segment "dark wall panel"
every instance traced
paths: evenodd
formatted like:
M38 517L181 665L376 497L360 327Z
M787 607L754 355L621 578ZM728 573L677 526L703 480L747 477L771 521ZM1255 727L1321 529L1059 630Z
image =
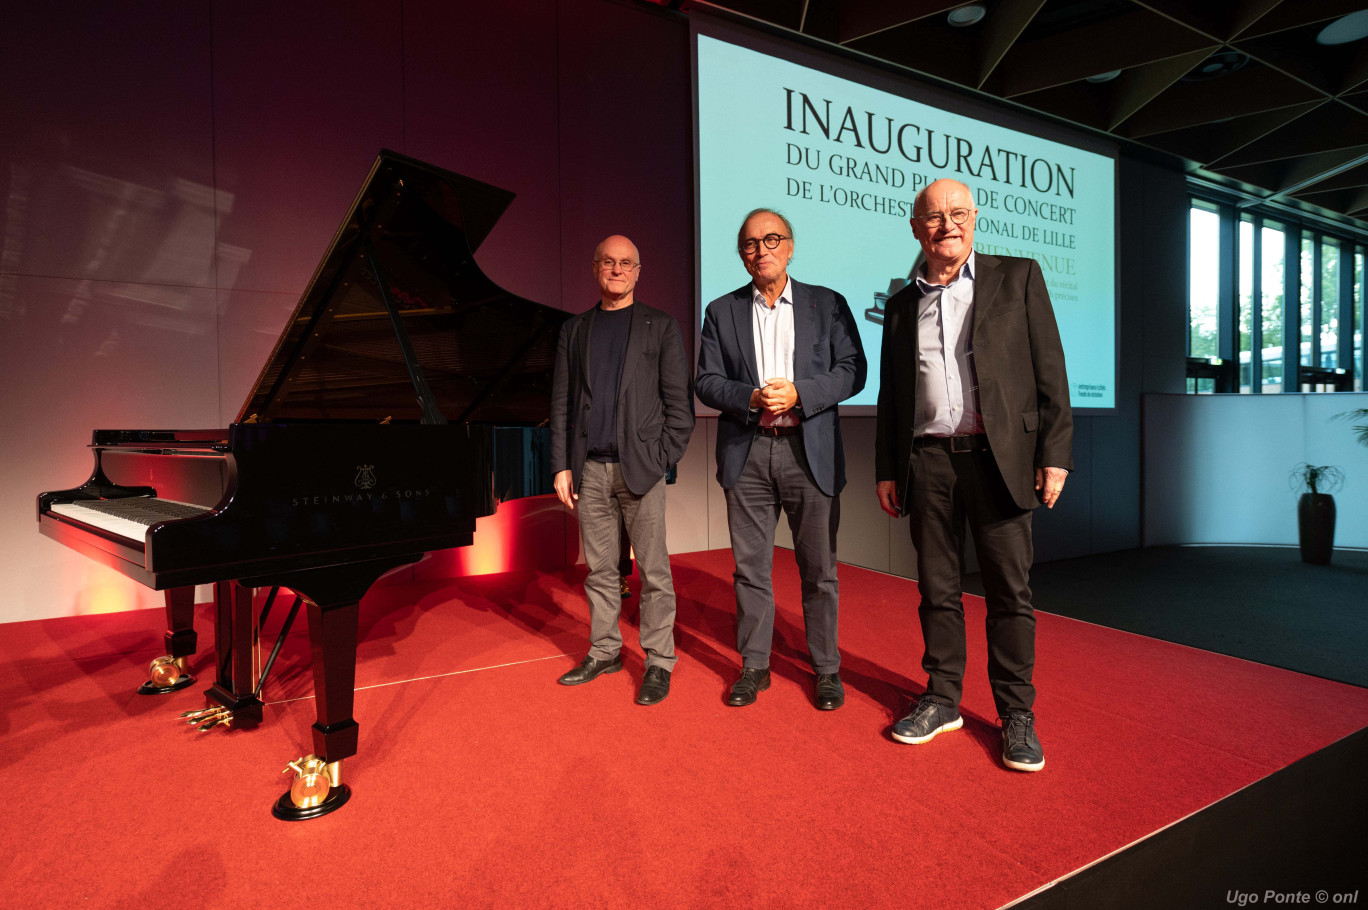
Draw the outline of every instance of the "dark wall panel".
M447 0L407 0L402 4L404 24L404 147L397 150L516 193L517 197L480 249L477 258L486 274L504 288L541 303L561 307L559 213L561 196L558 14L555 0L511 0L495 3L452 3Z
M688 34L685 24L651 9L609 2L585 4L582 0L561 0L561 219L565 308L579 311L596 300L596 288L589 264L595 243L613 233L623 233L637 244L644 265L639 281L640 298L667 311L679 320L687 349L692 353L694 328L692 192L692 105Z

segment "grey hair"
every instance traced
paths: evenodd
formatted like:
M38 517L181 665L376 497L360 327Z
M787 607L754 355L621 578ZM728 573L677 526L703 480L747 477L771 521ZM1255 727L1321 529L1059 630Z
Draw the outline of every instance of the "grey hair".
M761 207L752 210L745 216L738 230L737 248L740 249L745 240L744 233L744 229L749 220L759 214L771 214L778 218L782 221L790 239L794 239L794 232L790 222L781 212L769 208Z

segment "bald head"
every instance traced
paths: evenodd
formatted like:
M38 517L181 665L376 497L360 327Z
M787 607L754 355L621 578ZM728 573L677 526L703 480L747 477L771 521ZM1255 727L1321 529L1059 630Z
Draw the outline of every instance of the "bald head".
M972 252L976 215L972 193L966 185L953 179L941 179L933 182L923 189L914 199L914 213L911 223L914 235L920 243L927 260L927 278L937 282L948 280L968 259Z
M622 235L612 235L599 242L594 251L594 259L598 260L604 258L606 248L611 244L616 250L625 247L630 251L629 255L633 262L640 263L639 255L637 249L630 239ZM612 258L619 259L624 257L617 254L610 254Z
M914 199L914 214L919 215L932 211L947 211L951 210L941 205L947 201L955 201L956 207L973 208L973 197L970 188L962 182L949 178L943 178L932 182L917 193Z
M634 301L634 291L640 272L640 258L636 247L626 236L612 235L600 242L595 248L593 270L601 292L601 306L605 309L616 309L631 305Z

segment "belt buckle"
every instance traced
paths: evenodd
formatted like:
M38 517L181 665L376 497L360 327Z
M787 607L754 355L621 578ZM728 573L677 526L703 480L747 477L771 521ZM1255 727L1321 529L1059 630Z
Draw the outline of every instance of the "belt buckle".
M973 451L973 445L974 437L969 435L949 436L950 450L953 453L968 453Z

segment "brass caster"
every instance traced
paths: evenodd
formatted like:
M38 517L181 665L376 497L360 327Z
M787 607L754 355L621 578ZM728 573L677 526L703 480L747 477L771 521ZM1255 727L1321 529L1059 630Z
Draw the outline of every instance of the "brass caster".
M281 773L295 772L295 778L288 792L282 795L273 807L272 812L275 817L284 820L307 820L330 813L347 802L351 794L350 788L341 783L340 761L329 763L313 754L291 761Z
M162 656L152 661L148 671L149 679L138 688L139 694L166 694L185 688L194 683L194 678L184 673L184 658L175 658L168 656Z
M189 725L197 725L198 732L203 732L220 725L227 727L231 726L233 719L233 713L230 709L216 705L205 709L182 712L179 716Z

